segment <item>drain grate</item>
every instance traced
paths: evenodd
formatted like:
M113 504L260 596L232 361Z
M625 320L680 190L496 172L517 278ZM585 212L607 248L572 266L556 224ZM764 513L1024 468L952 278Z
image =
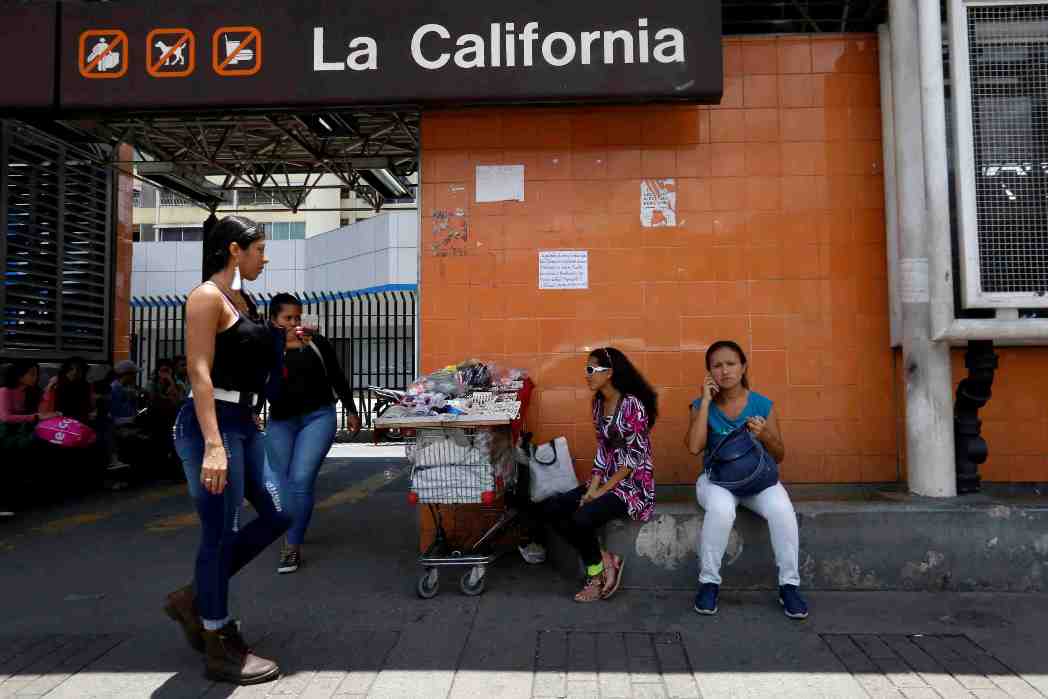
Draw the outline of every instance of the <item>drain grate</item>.
M701 696L681 637L679 633L609 632L585 632L566 630L551 630L538 633L536 649L533 697L673 697L683 699L697 699Z
M975 697L988 696L1037 697L1044 696L1006 665L965 635L921 634L902 635L886 634L819 634L822 639L845 667L871 696L912 696Z

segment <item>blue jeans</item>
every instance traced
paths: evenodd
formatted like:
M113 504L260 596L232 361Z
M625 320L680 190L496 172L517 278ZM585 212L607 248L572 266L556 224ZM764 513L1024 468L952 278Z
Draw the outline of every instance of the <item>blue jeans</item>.
M288 484L288 506L293 522L287 536L288 544L295 546L302 544L313 513L315 501L315 484L321 466L333 442L337 424L335 407L331 405L307 414L284 420L270 420L265 442L270 469L278 473Z
M227 486L221 494L211 494L202 486L201 473L205 442L196 416L194 402L191 398L180 409L174 427L174 443L188 482L189 490L201 522L201 539L196 561L194 580L197 610L203 620L222 621L229 616L228 603L229 579L283 534L291 524L291 518L283 509L286 486L281 476L266 469L263 437L254 423L251 411L235 404L216 401L218 426L228 459ZM244 527L240 526L241 507L245 496L254 508L258 516Z

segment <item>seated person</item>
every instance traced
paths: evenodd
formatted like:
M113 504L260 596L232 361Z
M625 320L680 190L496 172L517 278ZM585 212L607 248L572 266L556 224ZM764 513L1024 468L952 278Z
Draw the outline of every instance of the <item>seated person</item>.
M88 365L82 358L74 357L63 362L57 375L51 379L45 391L41 408L43 412L60 414L64 417L71 418L87 425L93 425L96 414L94 392L88 380Z
M8 456L3 461L4 465L13 469L16 463L35 462L37 455L17 454L22 450L37 448L41 443L34 439L33 430L38 421L54 417L54 413L40 412L41 391L38 387L39 367L36 362L25 358L13 362L5 368L0 394L0 451ZM0 517L12 516L17 481L25 475L18 470L4 473L5 486L0 492Z
M590 482L569 492L550 497L537 505L542 518L579 553L586 567L586 584L575 596L576 602L590 602L610 598L620 586L623 563L622 557L601 549L596 530L611 520L625 518L647 521L654 511L655 493L650 432L657 418L656 393L624 354L615 348L600 348L589 355L586 371L589 388L593 391L592 414L597 435L597 451Z
M40 402L39 377L39 367L34 361L22 359L12 362L4 371L3 384L0 388L0 446L7 449L31 444L33 427L38 421L55 416L55 413L37 410Z
M142 393L136 385L136 381L139 370L138 365L129 360L122 360L116 364L114 368L115 378L111 385L110 414L114 423L117 427L132 425L138 415L140 398Z
M720 582L720 569L735 518L737 506L741 504L767 520L779 575L779 599L787 616L796 620L808 617L808 607L799 593L799 535L796 514L786 490L779 481L752 496L740 497L725 488L711 482L707 473L703 472L696 485L697 498L705 513L699 546L700 588L695 600L694 611L706 615L716 614ZM694 401L691 407L691 423L686 441L690 454L701 455L718 438L745 424L776 462L781 464L786 453L771 399L749 389L746 356L739 345L731 341L719 341L710 346L705 357L707 373L704 380L702 397Z

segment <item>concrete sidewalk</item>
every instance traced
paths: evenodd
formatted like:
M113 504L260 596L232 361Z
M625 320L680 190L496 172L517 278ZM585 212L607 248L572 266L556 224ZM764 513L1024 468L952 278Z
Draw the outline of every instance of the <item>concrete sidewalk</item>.
M407 504L402 462L385 458L330 458L320 478L317 509L302 571L292 576L275 575L276 550L255 561L234 583L234 613L243 619L246 638L281 662L285 676L270 685L238 689L205 681L201 662L158 608L165 592L183 583L191 569L197 530L182 486L166 486L53 508L0 526L0 549L7 554L0 575L0 696L97 697L218 697L239 696L368 697L841 697L1048 697L1048 594L817 592L810 595L812 618L799 624L785 618L771 592L724 592L718 617L700 617L691 611L693 589L650 590L630 587L627 568L624 589L611 601L581 606L570 601L577 585L545 566L531 567L509 555L490 569L487 593L480 597L463 597L450 570L442 579L441 595L426 602L415 597L415 510Z

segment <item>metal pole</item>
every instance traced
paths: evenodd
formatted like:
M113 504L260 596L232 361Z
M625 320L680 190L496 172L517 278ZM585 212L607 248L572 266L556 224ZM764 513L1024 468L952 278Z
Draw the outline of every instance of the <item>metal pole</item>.
M923 50L918 41L916 0L891 0L890 13L896 180L899 222L900 262L899 276L902 314L903 371L906 400L906 447L909 489L913 494L935 497L954 497L956 492L949 346L930 339L929 271L924 159L925 149L922 119L921 83L912 66L924 61L929 51L941 52L941 36Z
M901 323L902 313L899 296L898 275L899 243L897 189L895 158L895 146L891 62L891 36L887 25L881 25L878 30L882 119L882 147L884 166L885 211L886 233L886 250L888 265L889 305L891 346L897 349L901 344Z

